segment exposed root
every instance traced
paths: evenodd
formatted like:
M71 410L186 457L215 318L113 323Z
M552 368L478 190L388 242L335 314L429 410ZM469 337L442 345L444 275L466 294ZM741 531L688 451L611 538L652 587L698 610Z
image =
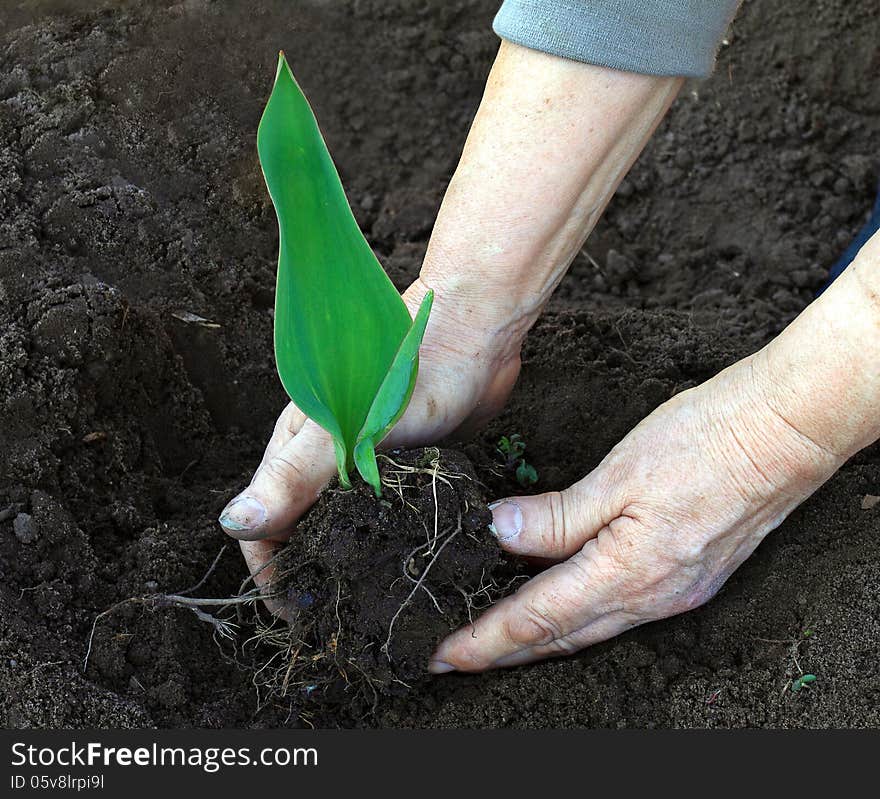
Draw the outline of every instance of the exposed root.
M208 569L199 581L190 588L177 592L181 596L191 594L200 589L210 578L216 569L222 557L228 549L228 545L224 544L216 556Z
M83 663L83 673L86 673L89 659L91 654L95 632L99 620L109 615L119 608L128 604L139 603L143 602L143 598L129 598L116 603L103 611L96 616L93 622L88 640L87 647Z
M435 447L426 449L426 454L431 454L426 466L411 466L399 463L387 455L382 454L378 455L377 459L384 461L392 467L383 470L381 480L383 485L398 495L402 503L413 511L416 515L420 515L419 510L405 498L404 493L406 489L418 490L417 486L407 485L403 482L404 476L415 474L430 476L432 481L432 493L434 504L434 523L435 541L437 531L439 512L437 497L437 480L441 481L452 489L451 480L464 479L471 479L466 475L440 471L440 450Z
M157 593L123 599L96 615L91 627L83 663L83 673L86 673L94 642L94 638L99 621L126 605L139 605L151 611L174 607L185 608L191 611L201 621L211 624L214 628L214 632L222 639L232 640L239 626L228 619L222 617L223 612L229 608L255 604L270 595L262 593L258 587L228 598L203 598L187 596L203 586L214 572L228 546L224 545L202 578L194 585L180 592L172 594ZM213 613L204 612L203 607L215 607L219 609Z
M511 592L512 587L519 581L528 581L527 575L517 575L512 578L504 585L500 586L493 580L485 582L485 571L482 572L479 588L470 592L461 586L455 585L456 589L462 594L467 609L469 624L474 630L474 611L480 612L486 610ZM476 601L478 597L482 597L481 602Z
M459 514L456 528L448 534L437 548L436 552L430 551L433 556L427 564L410 592L392 618L390 622L386 639L380 650L391 661L390 647L394 625L401 614L410 603L418 591L423 585L431 569L438 559L443 550L461 531L461 515ZM432 596L435 606L439 608L439 604ZM406 563L403 568L406 570Z

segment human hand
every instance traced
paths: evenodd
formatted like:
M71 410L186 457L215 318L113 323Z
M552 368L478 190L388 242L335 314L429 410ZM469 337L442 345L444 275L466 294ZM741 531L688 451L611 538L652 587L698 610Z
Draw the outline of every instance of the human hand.
M387 448L416 446L459 435L482 425L503 406L519 374L520 348L525 329L496 321L491 297L481 296L479 309L457 300L454 291L438 291L420 354L419 378L407 411L381 446ZM273 572L269 563L280 543L288 538L296 521L310 506L337 471L330 435L306 417L291 403L279 417L262 460L248 487L225 507L219 521L227 533L240 541L241 550L259 588L271 580ZM418 279L403 296L408 308L414 314L428 288ZM270 599L266 602L271 611L284 616L283 605Z
M845 458L812 441L775 410L775 396L766 352L741 361L695 389L679 394L655 410L620 442L593 472L565 491L503 500L493 506L494 528L501 546L511 553L560 561L441 644L429 663L430 672L475 671L514 665L575 651L617 635L642 623L682 613L708 601L773 528L835 472Z

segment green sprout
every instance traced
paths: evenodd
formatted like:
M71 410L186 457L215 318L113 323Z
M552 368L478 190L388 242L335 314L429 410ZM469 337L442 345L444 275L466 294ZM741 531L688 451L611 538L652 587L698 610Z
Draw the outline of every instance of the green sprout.
M503 435L497 445L497 451L505 457L507 468L514 468L517 461L523 456L526 446L520 435L515 433L508 437Z
M532 465L527 463L525 460L521 460L515 471L516 478L519 484L524 487L528 487L537 483L538 479L537 471Z
M792 681L791 688L792 693L797 693L802 689L807 687L812 683L816 682L817 678L815 674L804 674Z
M515 433L509 436L502 436L497 445L497 452L505 458L505 468L513 471L519 484L523 487L528 487L535 484L538 480L538 474L536 469L525 461L524 456L526 445L520 434Z
M403 414L413 393L418 371L418 354L433 300L433 292L427 292L414 320L359 229L310 105L297 84L282 52L279 57L274 85L257 130L257 149L267 188L276 211L279 230L279 248L274 330L276 366L284 388L296 407L332 435L340 483L350 488L349 474L354 466L379 497L382 489L374 450Z

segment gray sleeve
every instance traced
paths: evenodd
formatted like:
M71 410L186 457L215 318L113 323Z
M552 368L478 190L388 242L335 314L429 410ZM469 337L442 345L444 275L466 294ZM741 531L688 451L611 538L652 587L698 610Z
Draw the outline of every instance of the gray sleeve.
M716 52L741 0L505 0L494 20L493 28L500 37L527 47L574 60L643 74L705 77L712 73Z

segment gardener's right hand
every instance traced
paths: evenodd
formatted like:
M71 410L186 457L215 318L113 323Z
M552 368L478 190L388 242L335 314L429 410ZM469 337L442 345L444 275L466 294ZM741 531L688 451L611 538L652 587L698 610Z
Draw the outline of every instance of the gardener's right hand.
M463 434L484 424L503 406L518 376L520 365L520 347L525 330L497 323L484 300L480 313L457 300L454 288L437 285L435 302L421 349L418 383L407 411L382 445L386 448L416 446ZM337 471L331 437L290 403L280 415L263 458L249 485L224 508L219 521L229 535L238 539L249 568L259 587L272 578L271 566L265 567L279 545L290 535L298 518L308 509ZM428 287L418 279L403 296L410 313L414 314ZM281 606L269 602L270 609L283 614Z

